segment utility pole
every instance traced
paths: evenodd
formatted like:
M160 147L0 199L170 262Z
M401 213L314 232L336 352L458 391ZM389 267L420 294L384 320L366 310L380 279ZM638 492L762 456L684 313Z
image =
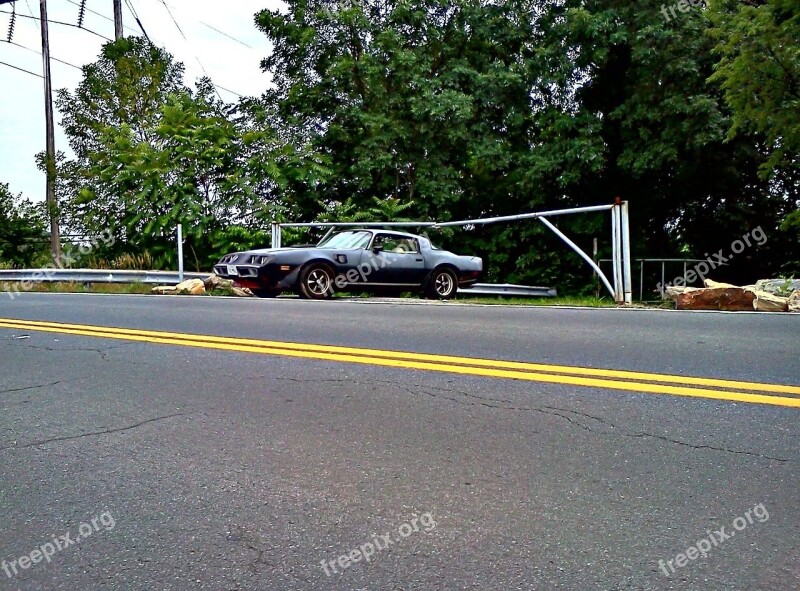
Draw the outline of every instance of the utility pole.
M123 29L122 11L121 0L113 0L114 15L115 33L115 39L118 40L122 38L124 34Z
M40 0L40 13L45 99L46 134L46 200L50 216L51 238L51 249L55 262L60 261L61 250L60 243L60 235L58 215L58 206L55 193L55 150L52 93L49 46L48 22L46 0Z

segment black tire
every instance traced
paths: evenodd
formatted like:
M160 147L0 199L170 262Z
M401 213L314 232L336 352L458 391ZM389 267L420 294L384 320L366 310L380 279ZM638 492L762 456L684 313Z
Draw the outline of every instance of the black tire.
M318 263L307 266L300 272L298 292L301 298L322 300L330 298L333 294L334 284L334 274L330 267L323 264Z
M279 296L283 291L275 289L257 288L259 289L251 289L251 291L256 297L263 298L274 298Z
M425 289L426 296L431 299L455 299L458 287L458 280L454 270L447 268L438 268L433 271L430 277Z

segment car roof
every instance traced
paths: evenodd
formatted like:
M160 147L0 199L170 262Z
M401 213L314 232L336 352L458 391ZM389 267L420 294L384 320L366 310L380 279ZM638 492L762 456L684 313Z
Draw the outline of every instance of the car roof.
M350 229L344 229L339 232L369 232L375 234L375 233L390 234L403 237L413 238L416 239L421 237L415 234L400 231L379 229L373 228L352 228Z

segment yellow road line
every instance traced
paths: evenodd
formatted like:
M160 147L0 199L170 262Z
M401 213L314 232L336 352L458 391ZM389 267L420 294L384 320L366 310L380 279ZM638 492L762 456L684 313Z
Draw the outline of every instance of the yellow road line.
M794 407L800 408L800 398L793 398L756 394L749 392L705 389L685 386L681 387L656 383L602 379L608 375L624 374L625 380L632 380L634 376L653 382L688 380L707 380L703 378L683 378L677 376L562 366L531 364L468 358L319 345L314 345L153 331L114 328L98 326L41 322L0 318L0 327L153 343L314 359L480 376L619 390L644 393L665 394ZM707 379L709 383L724 383L726 388L795 393L800 394L800 387ZM538 367L547 368L546 372L560 372L567 374L580 370L594 377L535 372Z
M652 373L543 364L431 354L312 344L201 335L87 325L8 319L0 318L0 322L11 322L31 327L35 326L62 329L78 329L115 334L125 334L143 336L157 336L200 342L244 345L326 353L340 353L373 357L458 364L479 367L485 367L595 377L613 378L685 385L708 386L753 391L800 395L800 386L761 383Z

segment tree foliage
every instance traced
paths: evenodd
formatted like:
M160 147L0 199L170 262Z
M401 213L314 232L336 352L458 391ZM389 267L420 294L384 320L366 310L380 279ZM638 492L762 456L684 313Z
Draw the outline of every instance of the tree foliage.
M64 115L64 126L77 159L60 162L59 169L67 223L92 234L106 229L113 231L121 248L150 252L160 266L175 266L175 228L182 223L189 260L198 268L207 268L232 242L248 232L252 240L276 211L270 190L281 178L270 152L277 157L286 153L269 127L260 124L258 101L244 101L238 105L227 105L217 98L210 80L200 80L193 91L182 85L182 69L167 53L135 37L106 45L99 61L85 68L85 78L74 94L62 89L56 102Z
M111 227L123 248L151 252L161 266L174 266L174 226L183 222L190 261L204 269L223 251L264 243L268 221L328 219L366 221L385 219L451 220L610 202L618 196L631 202L634 256L697 257L721 249L759 225L769 237L764 247L749 249L717 278L745 282L770 274L797 272L800 127L798 113L798 8L793 0L720 0L665 18L661 0L341 0L288 0L281 9L260 11L255 21L273 48L261 65L273 80L262 96L225 104L207 79L187 88L180 63L142 39L131 38L106 45L98 61L84 68L84 80L74 92L60 91L57 102L75 159L58 158L58 186L67 224L88 233ZM531 221L430 234L445 246L485 257L489 279L556 285L564 291L591 290L590 271L545 228ZM558 219L560 228L588 251L593 237L601 238L601 257L608 256L609 219L601 215Z
M732 137L738 132L756 131L764 136L770 157L763 167L768 174L778 168L789 167L797 169L800 165L800 51L798 44L800 37L800 4L795 0L769 0L750 3L730 0L715 0L712 4L711 16L714 26L712 33L717 42L715 50L721 56L712 79L720 83L727 103L731 107L733 123L729 133Z
M18 195L16 196L11 193L7 184L0 183L0 264L21 268L34 266L34 262L42 258L47 252L49 247L46 212L42 204L34 204Z

